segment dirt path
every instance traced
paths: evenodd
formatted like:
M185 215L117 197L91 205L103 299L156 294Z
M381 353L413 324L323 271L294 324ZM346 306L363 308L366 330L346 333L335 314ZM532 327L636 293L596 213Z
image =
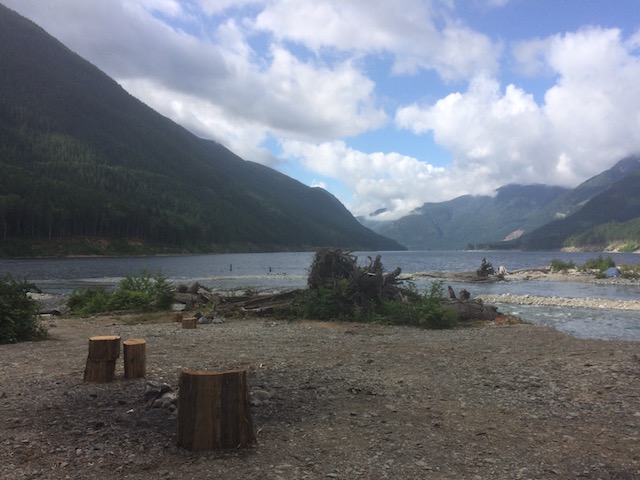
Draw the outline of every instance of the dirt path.
M231 320L221 325L200 325L196 330L183 330L176 324L127 325L118 317L87 320L58 320L49 341L0 346L0 461L2 478L147 478L304 479L572 479L640 479L640 350L635 342L579 340L549 329L526 325L429 331L405 327L263 320ZM149 408L144 399L146 380L124 381L121 360L113 383L105 385L84 384L82 378L89 335L111 334L147 339L148 379L175 387L182 368L219 370L246 366L254 400L253 415L259 444L245 451L191 453L176 447L176 416L167 408Z

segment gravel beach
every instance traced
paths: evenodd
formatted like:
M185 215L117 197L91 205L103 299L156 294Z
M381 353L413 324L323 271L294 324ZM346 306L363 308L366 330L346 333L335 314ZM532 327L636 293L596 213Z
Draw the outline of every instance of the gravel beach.
M159 323L136 324L136 319L125 316L108 316L92 318L51 320L51 340L0 346L0 460L3 479L46 478L83 478L368 479L640 479L640 351L636 342L575 339L554 330L530 325L499 325L438 331L393 326L251 319L234 319L189 330L162 318ZM246 367L253 401L252 413L258 444L243 450L192 453L177 447L174 399L182 369L226 370ZM82 382L89 336L109 334L147 340L147 379L124 380L121 357L117 365L115 381L105 385ZM169 395L155 400L154 389L163 384Z

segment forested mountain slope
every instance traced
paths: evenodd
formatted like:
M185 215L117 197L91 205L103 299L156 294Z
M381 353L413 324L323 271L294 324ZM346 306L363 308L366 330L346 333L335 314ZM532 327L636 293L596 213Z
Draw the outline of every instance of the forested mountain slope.
M563 219L557 220L544 225L508 245L512 248L551 250L572 246L580 248L590 247L596 249L605 249L611 242L634 243L640 247L640 231L637 226L640 218L640 173L633 173L618 181L604 191L596 195L584 204L579 210Z
M117 83L28 20L0 4L0 234L0 254L29 253L29 244L64 244L70 239L101 239L108 244L113 241L135 242L171 251L272 250L312 249L326 245L352 249L399 249L403 246L360 225L339 201L323 189L311 188L262 165L245 161L217 143L198 138L125 92Z

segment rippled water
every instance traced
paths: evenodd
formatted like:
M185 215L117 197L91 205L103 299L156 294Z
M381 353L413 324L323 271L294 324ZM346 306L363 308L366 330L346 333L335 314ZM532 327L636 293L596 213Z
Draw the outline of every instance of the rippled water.
M275 291L305 287L314 253L304 252L290 253L227 254L123 258L4 259L0 260L0 276L9 273L18 278L25 278L39 286L44 292L61 294L70 292L73 288L100 285L113 289L124 276L139 274L144 268L152 273L161 272L173 282L189 284L196 281L218 291L240 290ZM539 268L549 265L553 258L581 264L599 254L593 253L472 251L466 252L381 252L382 262L388 272L399 266L406 274L428 271L475 271L484 257L496 267L503 265L510 271L528 268ZM519 314L528 321L554 327L580 337L599 338L618 338L640 340L640 312L629 312L594 309L506 306L500 310ZM512 281L487 284L447 282L457 291L464 287L474 295L507 293L523 295L632 300L640 300L640 287L636 285L606 285L572 282ZM618 265L640 263L640 256L636 254L602 253L611 256ZM371 252L355 252L362 264L368 262L367 257L377 255ZM416 279L416 286L422 290L429 288L430 280Z

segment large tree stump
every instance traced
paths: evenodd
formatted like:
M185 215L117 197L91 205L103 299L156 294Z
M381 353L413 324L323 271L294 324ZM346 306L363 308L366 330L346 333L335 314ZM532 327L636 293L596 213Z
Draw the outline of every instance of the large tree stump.
M124 341L123 344L124 366L124 375L126 379L132 379L144 377L146 376L146 343L144 339L131 338Z
M84 382L107 383L112 381L115 375L115 367L116 361L120 354L120 336L95 336L89 338L89 350L84 375Z
M245 447L255 442L255 436L250 409L250 401L248 387L246 380L246 370L240 369L220 373L208 371L186 370L180 375L178 406L178 427L177 440L178 446L191 450L228 449Z

